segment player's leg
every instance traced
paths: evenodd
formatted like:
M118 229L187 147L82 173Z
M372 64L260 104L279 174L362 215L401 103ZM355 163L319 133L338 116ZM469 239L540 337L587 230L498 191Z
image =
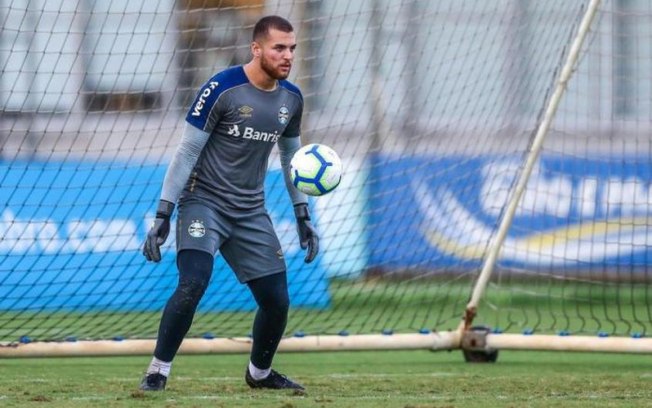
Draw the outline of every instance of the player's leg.
M258 307L254 321L252 335L253 341L249 365L246 371L245 378L248 385L253 388L292 389L303 391L304 387L272 369L272 362L286 327L289 304L289 299L287 286L286 273L282 272L252 280L247 283L257 303Z
M212 272L214 259L213 254L222 238L224 229L221 221L214 216L205 206L180 206L177 227L177 263L179 278L177 287L165 306L160 323L154 355L140 386L141 390L155 391L164 389L168 378L173 360L180 346L192 323L197 306L208 286Z
M156 345L153 358L147 370L145 378L140 388L144 390L164 390L170 371L172 362L181 344L191 325L198 304L208 286L213 266L213 256L207 252L195 250L183 250L178 254L177 263L179 274L179 279L177 287L165 306L160 323Z
M172 361L191 325L198 304L208 286L213 268L213 256L206 252L194 250L183 250L178 254L177 261L179 272L179 280L177 288L167 303L160 323L157 342L154 355L158 359L164 361Z
M285 330L289 306L289 299L285 263L280 245L269 216L264 212L237 221L228 241L220 249L223 256L234 270L240 281L247 284L257 303L258 307L253 326L253 342L250 363L245 376L247 384L254 388L294 389L303 390L302 386L271 369L273 359Z
M257 303L258 307L254 321L252 335L253 341L249 365L246 371L245 380L250 387L255 388L288 389L304 390L304 387L271 369L273 359L286 327L289 304L289 298L287 286L286 273L282 272L252 280L247 283Z
M256 301L258 308L254 319L252 335L253 340L250 369L254 377L258 379L266 377L271 369L272 361L285 330L286 326L289 307L289 299L286 280L286 273L284 272L263 277L247 282L249 288Z

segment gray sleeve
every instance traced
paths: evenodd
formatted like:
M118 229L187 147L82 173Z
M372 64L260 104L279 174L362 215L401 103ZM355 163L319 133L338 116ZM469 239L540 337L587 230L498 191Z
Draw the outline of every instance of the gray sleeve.
M169 202L176 203L200 155L210 136L210 134L186 123L182 137L175 154L166 172L162 188L161 199Z
M295 188L292 183L290 177L290 162L295 152L301 148L301 144L300 137L279 137L278 144L281 164L286 185L288 191L293 205L303 203L307 203L307 196Z

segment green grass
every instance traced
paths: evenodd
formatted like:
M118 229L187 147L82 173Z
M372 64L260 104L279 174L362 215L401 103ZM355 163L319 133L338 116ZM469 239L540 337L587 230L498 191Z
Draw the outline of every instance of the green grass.
M637 407L652 406L652 356L621 355L588 353L564 353L503 351L495 364L469 364L464 362L460 352L388 351L384 352L356 352L279 354L274 367L306 385L308 392L306 396L296 396L286 392L254 391L247 388L242 378L247 355L178 356L166 392L160 393L144 393L136 390L149 357L21 359L0 360L0 406L7 407L228 407L357 407L412 407Z
M645 334L652 323L652 285L644 283L572 281L559 282L541 279L537 280L507 282L489 285L479 309L479 314L475 322L517 333L530 328L539 333L553 333L563 330L576 334L596 335L600 330L613 335L628 336L636 332ZM333 280L329 288L332 304L327 310L292 308L286 333L290 335L300 330L308 334L336 334L343 330L353 333L377 333L389 328L397 332L415 332L423 328L441 330L457 328L472 289L469 282L442 279L392 280L354 280ZM160 316L160 310L150 312L62 311L54 312L36 311L0 311L0 342L15 342L23 334L35 340L62 340L69 336L85 339L112 338L119 335L128 338L155 338ZM245 336L251 331L252 312L235 312L207 313L199 309L188 337L199 337L208 331L220 337Z
M163 393L143 393L136 389L150 357L11 359L0 360L0 407L278 407L282 408L305 407L402 407L625 407L652 406L652 356L585 353L554 353L502 351L496 364L465 364L460 352L388 351L384 352L355 352L282 354L277 357L275 367L308 387L307 396L297 396L282 392L255 392L247 388L242 377L248 358L243 355L178 356L167 391ZM626 336L634 332L646 333L652 321L652 290L648 284L573 282L560 283L540 280L489 286L475 323L483 323L517 333L528 327L539 333L567 330L575 334L595 335L599 331ZM326 310L292 309L287 334L300 330L310 334L347 330L351 333L377 333L386 328L405 333L423 328L445 330L458 326L471 286L465 282L368 280L364 281L334 281L331 285L332 307ZM110 338L115 335L154 337L161 311L148 313L0 312L0 340L13 341L25 333L35 339L61 339L68 335L84 338ZM189 338L210 331L221 337L249 333L253 315L249 313L198 313Z

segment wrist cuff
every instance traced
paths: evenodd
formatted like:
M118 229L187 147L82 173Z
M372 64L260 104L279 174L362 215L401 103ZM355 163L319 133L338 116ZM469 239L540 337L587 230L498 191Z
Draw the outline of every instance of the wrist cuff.
M302 203L294 205L294 209L295 217L298 219L303 219L310 220L310 216L307 203Z
M160 200L158 206L156 214L157 219L158 218L165 218L169 219L171 216L174 210L175 206L175 204L165 200Z

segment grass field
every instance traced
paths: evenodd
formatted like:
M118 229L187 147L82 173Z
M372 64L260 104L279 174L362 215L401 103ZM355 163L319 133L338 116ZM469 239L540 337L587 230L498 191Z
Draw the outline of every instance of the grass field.
M464 362L460 352L388 351L384 352L358 352L279 354L274 367L306 385L308 393L303 397L284 392L258 391L249 390L242 379L247 355L181 356L177 358L167 390L162 393L144 393L136 389L150 357L19 359L0 360L0 407L277 407L281 408L304 407L412 407L639 407L652 406L652 356L600 354L502 351L495 364L469 364Z
M634 333L646 334L652 320L652 286L648 284L578 281L552 282L544 279L490 286L479 308L480 312L475 322L517 333L529 328L539 333L554 333L563 330L576 334L596 335L601 331L614 335L628 336ZM413 281L369 280L352 281L344 280L330 282L329 290L333 305L323 310L291 308L286 335L301 331L308 334L336 334L344 330L352 334L378 333L388 328L395 332L414 333L423 328L434 330L452 330L457 327L463 314L472 286L467 282L426 279ZM155 338L162 311L142 312L102 311L26 311L0 311L0 342L16 342L22 335L38 341L63 340L69 336L79 339L110 339L116 336L127 338ZM199 309L188 337L200 337L208 331L220 337L246 336L251 330L253 312L203 312Z
M178 356L165 393L144 393L136 390L150 357L0 359L0 407L277 407L281 408L306 407L402 407L637 407L652 406L652 356L585 353L554 353L502 351L496 364L466 364L460 352L387 351L383 352L354 352L281 354L276 358L275 368L304 384L309 391L304 397L281 392L258 392L248 389L242 378L248 358L244 355ZM599 331L627 336L636 332L648 335L652 312L648 286L623 283L562 282L530 281L490 287L476 321L517 333L528 327L539 333L554 333L563 329L575 334L596 335ZM324 310L293 310L287 332L336 333L342 329L363 333L377 333L386 328L412 333L423 327L445 330L457 327L470 287L464 283L429 281L346 281L331 283L332 308ZM71 334L81 338L110 338L114 335L154 337L161 311L147 313L54 313L0 312L0 340L13 341L23 334L39 339L61 339ZM218 335L245 335L250 329L252 317L250 313L199 313L193 326L193 338L219 327Z

